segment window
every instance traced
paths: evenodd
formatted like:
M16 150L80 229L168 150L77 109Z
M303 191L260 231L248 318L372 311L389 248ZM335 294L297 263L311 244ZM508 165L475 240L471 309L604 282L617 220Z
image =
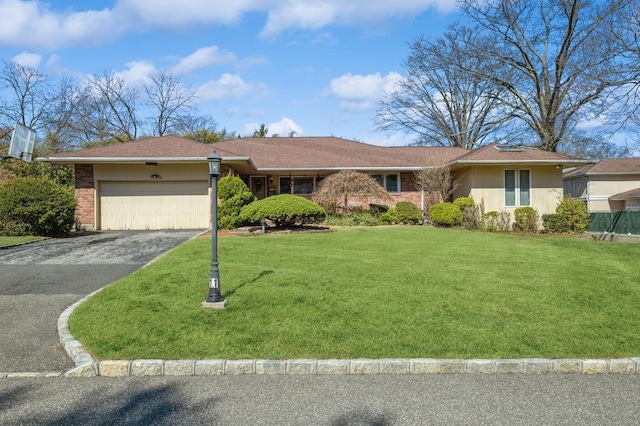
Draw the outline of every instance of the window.
M400 192L400 180L398 174L373 174L372 177L387 191L391 193L396 193Z
M515 207L516 205L523 206L529 206L531 201L530 198L530 170L504 170L504 177L505 201L505 206L510 207ZM515 204L517 199L519 204Z
M314 177L280 177L279 184L280 194L308 195L312 193L314 189Z
M530 206L530 170L520 170L519 174L520 182L519 180L520 198L520 206Z

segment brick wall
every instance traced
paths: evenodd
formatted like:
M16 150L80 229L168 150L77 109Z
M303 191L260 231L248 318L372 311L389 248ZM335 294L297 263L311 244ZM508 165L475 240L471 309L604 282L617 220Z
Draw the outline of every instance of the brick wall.
M77 201L76 214L76 228L83 229L95 230L95 192L93 164L75 164L75 196Z

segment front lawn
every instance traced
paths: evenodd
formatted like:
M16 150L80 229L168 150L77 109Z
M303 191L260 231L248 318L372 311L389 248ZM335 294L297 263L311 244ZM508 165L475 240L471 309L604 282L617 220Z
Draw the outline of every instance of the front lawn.
M210 237L191 240L148 267L106 288L76 310L70 321L71 332L99 359L193 359L390 358L529 358L599 358L640 356L640 245L608 243L570 237L536 237L451 230L417 226L401 227L347 228L328 233L269 234L252 237L221 237L218 241L222 293L229 302L224 312L200 308L207 295L210 264Z
M14 245L21 244L42 239L42 237L31 236L17 237L0 236L0 247L5 247Z

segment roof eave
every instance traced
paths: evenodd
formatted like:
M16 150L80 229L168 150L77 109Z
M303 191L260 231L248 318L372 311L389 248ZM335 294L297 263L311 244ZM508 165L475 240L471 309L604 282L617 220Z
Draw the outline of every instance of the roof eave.
M386 167L382 166L376 167L361 167L363 166L353 167L345 166L343 167L320 167L288 168L284 167L280 168L257 168L257 171L264 172L270 172L274 173L283 172L334 172L344 170L369 171L415 171L425 168L423 167Z
M563 166L568 165L583 165L592 164L592 162L584 160L469 160L459 161L455 160L449 164L450 166L463 165L493 165L516 164L539 165L559 165Z

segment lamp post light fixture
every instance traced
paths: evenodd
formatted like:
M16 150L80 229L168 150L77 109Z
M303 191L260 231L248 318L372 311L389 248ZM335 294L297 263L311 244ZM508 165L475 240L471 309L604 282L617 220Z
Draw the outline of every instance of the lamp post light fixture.
M212 258L209 285L209 291L207 299L202 303L202 307L220 309L224 309L226 302L225 298L221 295L219 273L217 255L217 180L220 174L221 166L221 159L215 151L207 157L209 168L209 172L211 179L211 193L212 203L211 226L211 254Z

